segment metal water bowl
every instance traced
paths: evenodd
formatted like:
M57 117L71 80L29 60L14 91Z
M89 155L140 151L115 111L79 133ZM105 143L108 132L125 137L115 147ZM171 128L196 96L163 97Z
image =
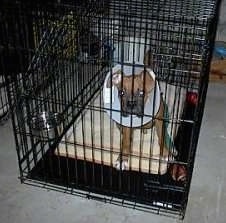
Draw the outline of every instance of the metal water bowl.
M48 141L56 139L58 137L59 137L63 130L63 123L62 125L63 120L63 116L59 113L48 112L44 111L36 116L33 116L31 119L30 124L33 136L40 138L43 140L48 140Z

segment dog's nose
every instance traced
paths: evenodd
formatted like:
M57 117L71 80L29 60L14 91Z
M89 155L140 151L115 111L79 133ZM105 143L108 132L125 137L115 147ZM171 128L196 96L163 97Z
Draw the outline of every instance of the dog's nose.
M137 104L137 102L135 101L127 101L127 107L131 108L131 109L135 107Z

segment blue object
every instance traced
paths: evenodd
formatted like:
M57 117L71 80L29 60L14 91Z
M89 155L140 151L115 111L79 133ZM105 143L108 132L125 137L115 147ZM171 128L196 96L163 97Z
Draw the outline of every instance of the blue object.
M169 134L167 129L169 124L169 121L165 121L164 123L165 135L165 144L169 151L174 152L176 152L173 140L172 139ZM165 120L169 120L169 116L168 107L166 103L164 101L164 118Z
M222 46L216 46L214 49L214 54L219 57L224 58L226 57L226 47Z

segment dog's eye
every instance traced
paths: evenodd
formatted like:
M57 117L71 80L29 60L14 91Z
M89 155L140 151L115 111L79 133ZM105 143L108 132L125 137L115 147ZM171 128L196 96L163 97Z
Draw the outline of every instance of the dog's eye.
M123 90L119 90L119 93L118 91L119 96L125 96L125 91Z
M138 93L138 95L142 97L142 95L143 97L145 93L144 90L139 90Z

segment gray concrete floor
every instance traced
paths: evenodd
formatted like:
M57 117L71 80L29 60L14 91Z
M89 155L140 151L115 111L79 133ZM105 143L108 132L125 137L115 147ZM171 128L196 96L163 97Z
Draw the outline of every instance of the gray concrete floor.
M9 122L0 127L0 223L31 223L50 222L59 223L66 222L93 223L128 222L132 223L139 222L169 223L178 221L174 219L116 206L61 193L21 184L18 178L18 172L17 161L12 131L11 123ZM226 116L226 85L218 84L210 84L208 94L197 153L192 183L186 215L184 222L189 223L225 223L226 215Z

